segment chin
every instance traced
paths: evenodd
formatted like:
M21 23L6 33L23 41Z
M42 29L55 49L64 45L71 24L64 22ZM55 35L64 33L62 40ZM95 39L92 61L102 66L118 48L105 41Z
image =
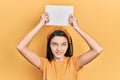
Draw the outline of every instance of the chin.
M62 58L62 56L56 56L57 60L58 59Z
M57 55L56 58L59 59L65 56L61 55Z

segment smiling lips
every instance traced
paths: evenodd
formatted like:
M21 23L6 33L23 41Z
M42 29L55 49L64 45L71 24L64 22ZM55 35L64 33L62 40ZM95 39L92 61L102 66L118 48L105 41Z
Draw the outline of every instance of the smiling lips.
M61 52L56 52L57 56L58 55L64 54Z

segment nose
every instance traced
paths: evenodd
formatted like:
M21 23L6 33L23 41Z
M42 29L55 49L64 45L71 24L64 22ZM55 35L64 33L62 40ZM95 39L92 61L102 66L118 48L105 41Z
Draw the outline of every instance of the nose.
M59 46L58 45L57 50L61 50L61 46Z

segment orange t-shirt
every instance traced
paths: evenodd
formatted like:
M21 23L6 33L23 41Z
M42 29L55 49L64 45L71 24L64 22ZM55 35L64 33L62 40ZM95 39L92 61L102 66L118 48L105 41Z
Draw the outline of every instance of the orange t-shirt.
M40 69L43 73L43 80L77 80L77 72L80 68L78 66L78 57L68 57L64 59L64 60L59 62L55 62L54 60L50 62L50 61L47 60L49 59L41 57L40 60Z

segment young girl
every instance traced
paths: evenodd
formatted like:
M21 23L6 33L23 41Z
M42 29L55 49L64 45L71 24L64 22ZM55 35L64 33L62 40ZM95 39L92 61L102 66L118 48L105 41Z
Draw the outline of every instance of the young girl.
M38 25L27 34L20 42L17 46L17 48L22 55L30 62L39 69L43 72L43 80L77 80L77 71L83 67L85 65L90 62L100 54L102 50L102 47L92 38L87 34L79 27L77 23L77 19L74 15L70 15L68 20L70 24L77 33L86 41L90 48L90 50L81 55L77 57L73 57L73 48L71 36L69 34L65 29L61 27L57 27L50 31L47 37L47 54L46 58L40 57L38 56L28 48L29 43L30 43L33 38L41 28L43 26L47 23L49 22L49 17L48 13L44 13L43 15L42 13L41 19Z

